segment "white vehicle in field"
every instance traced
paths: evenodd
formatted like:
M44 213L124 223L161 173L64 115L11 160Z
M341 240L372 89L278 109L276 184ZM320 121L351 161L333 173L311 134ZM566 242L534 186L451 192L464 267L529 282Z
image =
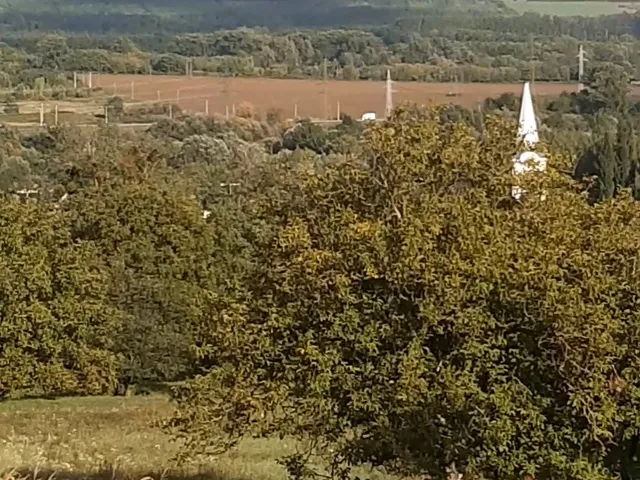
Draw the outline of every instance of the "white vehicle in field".
M373 112L363 113L361 120L364 121L375 121L376 119L376 114Z

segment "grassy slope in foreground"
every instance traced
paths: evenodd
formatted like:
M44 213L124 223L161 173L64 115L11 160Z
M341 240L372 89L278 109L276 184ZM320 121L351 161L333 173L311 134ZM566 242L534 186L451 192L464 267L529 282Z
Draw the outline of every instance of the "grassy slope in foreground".
M275 462L277 458L295 451L296 442L288 440L246 440L236 449L218 458L211 458L199 463L193 462L181 468L172 468L171 460L179 447L157 428L156 424L171 413L171 405L166 397L155 394L150 396L122 397L65 398L57 400L23 400L0 403L0 476L14 468L23 475L31 475L36 469L41 480L56 471L56 480L75 480L87 478L93 480L138 479L148 475L158 479L167 468L165 478L177 479L256 480L282 480L285 475L282 467ZM391 479L376 471L366 471L366 477L372 480Z

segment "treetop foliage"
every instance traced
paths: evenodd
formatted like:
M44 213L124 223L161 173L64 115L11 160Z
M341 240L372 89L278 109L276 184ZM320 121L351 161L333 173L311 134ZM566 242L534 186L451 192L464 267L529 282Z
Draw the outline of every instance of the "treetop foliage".
M612 62L632 78L637 78L640 64L640 47L635 20L631 15L591 18L560 18L529 14L519 16L493 12L463 12L449 13L444 9L425 14L403 15L395 21L385 21L383 26L368 25L360 21L351 26L334 23L327 30L303 29L232 28L199 28L194 25L187 30L160 28L155 24L130 31L118 32L71 28L25 30L24 24L4 34L0 51L4 64L0 75L0 87L8 91L5 99L11 102L27 98L87 96L92 94L89 88L73 89L73 72L144 74L184 74L190 61L196 75L269 77L274 78L322 78L326 70L328 78L340 80L384 80L389 69L395 81L459 82L517 82L527 80L567 82L577 81L578 67L576 57L580 44L584 47L588 57L587 70Z
M32 394L57 394L72 393L95 394L107 393L113 389L117 366L116 358L110 351L114 344L114 335L121 326L119 312L109 303L105 265L100 261L99 252L93 245L83 242L74 242L67 227L68 222L62 214L37 204L24 205L12 200L3 200L0 204L0 239L2 284L0 288L2 299L2 312L0 318L0 398L17 390Z

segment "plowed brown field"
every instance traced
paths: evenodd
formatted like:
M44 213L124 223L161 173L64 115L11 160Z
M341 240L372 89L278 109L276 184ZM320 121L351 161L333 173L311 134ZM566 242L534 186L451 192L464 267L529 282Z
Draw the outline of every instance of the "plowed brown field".
M369 81L329 81L325 84L318 80L271 79L257 78L240 78L228 79L209 77L118 75L94 75L93 84L103 88L106 93L119 95L128 102L171 102L177 104L184 110L204 113L208 105L209 113L223 113L245 102L251 103L257 112L263 114L272 108L280 108L288 118L293 116L297 105L298 117L335 118L339 104L341 111L359 118L364 112L375 112L379 117L385 113L385 83ZM520 95L522 84L491 84L477 83L469 84L398 82L393 84L393 103L410 102L421 104L457 103L469 107L474 107L488 97L495 97L508 92ZM564 91L575 91L576 84L550 83L536 83L532 88L534 96L557 95Z

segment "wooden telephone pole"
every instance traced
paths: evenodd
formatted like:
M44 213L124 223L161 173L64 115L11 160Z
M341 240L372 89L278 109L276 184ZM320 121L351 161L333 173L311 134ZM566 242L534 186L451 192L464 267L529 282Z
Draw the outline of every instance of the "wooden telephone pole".
M327 64L327 60L325 56L323 63L323 92L324 114L324 119L329 119L328 93L328 81Z
M577 88L578 92L584 90L583 78L584 74L584 62L586 61L585 56L583 45L580 45L579 49L578 58L579 63L578 64L578 86Z

